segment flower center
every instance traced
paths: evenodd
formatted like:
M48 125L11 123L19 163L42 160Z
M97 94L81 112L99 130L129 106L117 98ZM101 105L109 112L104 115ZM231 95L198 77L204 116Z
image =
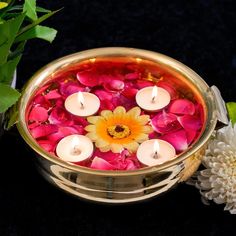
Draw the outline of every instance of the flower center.
M125 125L112 125L107 128L107 131L110 136L115 139L120 139L128 137L130 134L131 133L129 127Z

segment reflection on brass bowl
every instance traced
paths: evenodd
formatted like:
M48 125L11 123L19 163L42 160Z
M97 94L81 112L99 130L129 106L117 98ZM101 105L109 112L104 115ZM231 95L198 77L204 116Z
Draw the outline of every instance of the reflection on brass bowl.
M154 197L172 188L180 182L185 181L196 171L199 166L207 144L210 137L216 126L218 119L226 124L226 119L219 110L222 106L220 96L215 89L210 88L199 75L183 64L171 58L161 54L144 50L129 48L120 48L101 48L84 51L61 58L48 64L34 75L25 87L19 105L19 121L17 125L19 132L26 142L34 151L37 156L33 159L36 161L42 175L50 182L69 193L88 200L115 204L116 203L124 203L140 201ZM172 74L182 82L188 85L202 103L204 110L204 124L199 138L184 152L179 155L174 159L159 165L150 167L145 167L137 170L127 171L106 171L96 170L68 163L50 154L41 148L30 134L26 122L27 106L38 88L44 85L51 78L59 72L77 64L85 60L104 58L125 58L128 60L148 60Z

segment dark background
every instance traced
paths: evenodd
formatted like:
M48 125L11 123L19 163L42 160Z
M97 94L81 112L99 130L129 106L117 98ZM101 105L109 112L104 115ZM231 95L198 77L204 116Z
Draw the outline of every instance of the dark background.
M210 85L216 84L221 91L225 101L236 101L236 49L235 45L236 15L236 7L233 1L193 0L189 1L145 0L120 1L103 0L97 1L81 0L55 1L38 1L40 5L50 9L65 8L43 24L59 29L59 33L52 45L38 40L31 41L27 46L24 56L18 68L18 89L22 86L36 70L56 58L72 53L86 49L109 46L121 46L141 48L156 51L172 57L184 63L194 70ZM235 235L235 217L223 211L223 206L213 204L207 207L201 203L200 195L197 189L183 184L165 195L148 202L123 206L106 206L89 203L76 199L61 192L46 182L37 172L33 163L33 154L24 143L18 134L16 128L4 135L0 143L1 152L0 191L0 235L27 235L39 236L56 235L76 236L85 235L226 235Z

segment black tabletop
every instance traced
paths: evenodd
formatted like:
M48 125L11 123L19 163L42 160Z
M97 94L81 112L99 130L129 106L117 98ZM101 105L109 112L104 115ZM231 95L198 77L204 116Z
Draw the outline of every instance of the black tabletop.
M17 85L19 89L34 72L47 63L59 57L82 50L93 48L111 46L120 46L141 48L159 52L175 58L192 68L210 85L217 85L226 101L236 101L236 39L235 35L236 23L236 6L233 1L226 1L200 0L196 1L138 0L130 1L102 0L98 1L76 0L40 2L42 6L52 9L65 8L45 23L58 29L58 35L55 41L51 44L37 40L28 43L24 56L18 68L18 80ZM223 211L223 206L214 204L207 206L202 204L198 190L190 186L183 184L162 196L146 202L121 206L107 206L90 203L74 198L60 191L49 184L38 174L33 161L33 153L21 138L15 128L5 134L0 141L1 158L0 219L0 235L67 235L193 235L235 235L233 221L235 217Z

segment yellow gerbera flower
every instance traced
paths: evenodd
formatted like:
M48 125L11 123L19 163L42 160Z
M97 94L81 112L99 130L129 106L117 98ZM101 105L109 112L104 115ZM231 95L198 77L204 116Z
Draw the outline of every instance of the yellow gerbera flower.
M140 115L141 111L140 107L135 107L126 112L125 108L119 105L113 112L109 110L104 110L101 112L101 116L91 116L87 118L88 122L92 124L85 127L85 130L88 131L87 135L91 140L95 142L95 146L101 150L99 151L106 152L110 150L115 153L119 153L121 151L125 148L132 152L136 151L140 143L148 139L148 134L152 131L152 127L150 125L146 125L149 120L149 115Z
M2 9L8 6L8 3L4 2L0 2L0 9Z

